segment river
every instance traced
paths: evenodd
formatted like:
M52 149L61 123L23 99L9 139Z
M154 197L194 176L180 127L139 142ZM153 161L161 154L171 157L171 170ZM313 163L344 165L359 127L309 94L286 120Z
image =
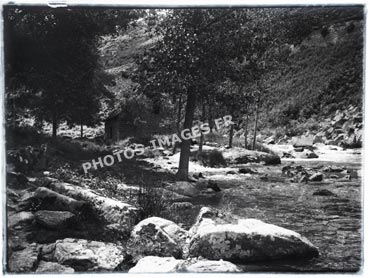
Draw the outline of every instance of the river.
M320 251L320 257L307 261L284 261L241 265L245 271L330 272L358 272L362 263L362 219L361 152L357 150L337 150L325 148L317 151L320 157L316 159L282 159L282 165L274 166L250 165L235 165L234 168L251 167L258 171L258 175L243 174L229 175L207 172L211 175L210 179L216 181L222 190L222 196L211 200L198 200L197 204L206 205L211 205L223 210L231 212L243 218L255 218L293 230L307 237ZM342 167L348 170L353 179L349 180L342 179L344 174L332 173L326 173L323 182L293 183L287 178L282 176L281 170L284 165L302 166L321 170L326 166L333 166ZM325 189L335 194L332 196L313 196L314 191ZM267 180L261 180L261 175L267 174ZM330 178L334 174L339 178Z

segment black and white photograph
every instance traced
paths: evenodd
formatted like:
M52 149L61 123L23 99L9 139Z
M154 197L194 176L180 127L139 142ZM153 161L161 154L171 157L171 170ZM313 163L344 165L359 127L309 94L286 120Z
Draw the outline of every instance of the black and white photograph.
M3 109L4 188L3 193L3 275L16 274L127 273L230 273L361 274L364 264L364 171L363 167L364 145L365 6L361 5L199 6L78 6L18 5L10 2L2 6L3 76L4 80Z

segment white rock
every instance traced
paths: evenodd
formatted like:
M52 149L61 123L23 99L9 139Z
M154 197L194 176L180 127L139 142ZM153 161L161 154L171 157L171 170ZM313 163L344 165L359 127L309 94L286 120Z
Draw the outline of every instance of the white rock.
M299 257L304 258L313 257L318 255L318 249L310 242L306 238L295 232L275 225L265 223L256 219L240 219L235 223L216 223L214 219L202 217L190 231L194 234L189 245L189 252L190 256L195 257L201 256L205 258L215 260L222 259L237 262L243 261L243 262L281 259L291 257Z
M32 222L34 218L34 214L31 212L25 211L21 211L21 212L13 214L9 214L8 217L8 228L13 227L23 223L30 222Z
M83 200L91 204L99 213L101 217L103 217L106 222L110 224L118 224L117 227L120 227L120 230L130 231L136 220L137 216L138 209L133 206L129 204L116 200L106 197L100 195L92 190L73 185L66 183L56 182L56 180L48 179L52 181L49 186L52 190L79 200Z
M146 219L145 219L136 225L131 233L131 235L127 245L128 247L128 252L134 257L138 257L144 255L172 256L180 259L183 255L183 251L188 235L187 231L181 228L173 222L159 217L151 217Z
M122 248L112 243L108 243L78 239L67 238L65 239L56 241L54 254L54 258L58 263L70 266L77 271L87 271L100 270L113 271L124 259L124 253Z
M237 147L232 147L234 148L227 149L222 152L223 155L225 159L228 163L235 164L242 164L251 162L260 163L258 162L263 162L270 165L276 164L280 164L281 163L280 158L279 156L274 154L256 151L246 149Z
M128 273L163 273L186 272L190 272L199 273L203 272L207 273L212 272L241 272L240 268L233 264L229 262L221 260L218 261L202 260L193 259L189 260L177 260L172 257L166 257L148 256L141 259L136 265L136 266L130 269Z
M162 257L152 256L148 256L139 260L139 261L134 267L129 270L129 273L171 273L176 272L181 265L184 261L185 260L176 260L175 258L171 257Z

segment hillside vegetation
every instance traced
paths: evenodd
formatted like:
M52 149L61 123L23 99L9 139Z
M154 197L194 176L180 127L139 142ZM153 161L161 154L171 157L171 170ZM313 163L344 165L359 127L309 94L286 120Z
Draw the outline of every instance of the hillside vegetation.
M291 54L287 65L272 74L267 80L272 98L272 105L265 111L272 111L265 117L271 126L292 124L296 124L295 120L304 121L312 117L320 120L327 116L335 114L337 109L344 110L351 104L360 108L362 104L362 76L363 69L362 65L363 55L363 21L350 21L345 23L334 24L313 32L298 46L291 46Z
M330 117L334 117L337 110L346 110L350 104L362 110L362 85L363 69L362 65L363 55L363 22L361 18L346 17L346 10L338 12L327 18L317 26L311 26L312 31L298 44L280 46L287 49L290 55L287 61L264 76L263 81L267 90L261 116L258 121L259 129L263 134L265 129L278 128L280 132L290 135L298 135L310 128L318 129L319 123ZM115 78L114 84L108 88L122 101L115 104L122 106L134 105L129 101L135 97L136 83L132 80L137 69L136 59L155 44L157 38L151 33L146 31L147 25L145 20L140 19L124 33L117 35L109 35L102 37L99 48L101 60L107 73L113 74ZM164 122L175 121L173 106L170 101L160 103L171 111L162 117ZM139 103L151 110L150 100L141 95ZM140 113L137 113L136 117L146 117ZM309 124L315 122L316 127Z

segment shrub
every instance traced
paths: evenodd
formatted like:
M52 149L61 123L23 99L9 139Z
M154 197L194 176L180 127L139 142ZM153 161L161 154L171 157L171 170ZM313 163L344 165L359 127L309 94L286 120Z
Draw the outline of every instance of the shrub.
M136 204L139 209L139 221L147 218L153 216L161 216L166 209L169 205L168 201L163 197L161 191L157 188L153 186L150 186L144 183L140 183L139 190L137 194L137 204Z

